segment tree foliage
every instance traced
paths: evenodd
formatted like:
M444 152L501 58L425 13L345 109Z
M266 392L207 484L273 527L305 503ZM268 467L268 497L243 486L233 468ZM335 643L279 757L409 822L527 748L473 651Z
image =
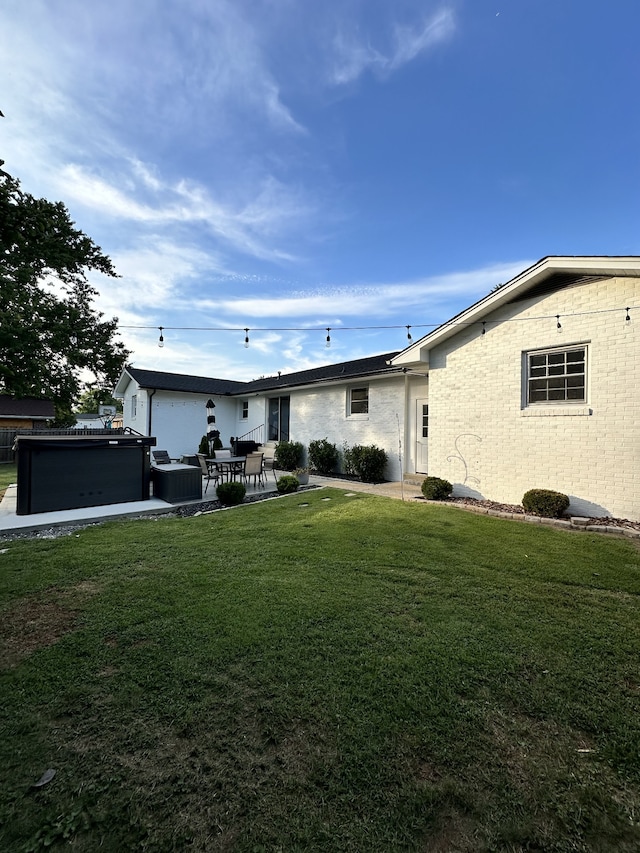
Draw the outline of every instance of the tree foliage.
M115 406L118 412L122 413L122 400L114 398L108 389L97 387L91 387L84 391L80 396L74 409L74 413L99 413L100 405L106 405Z
M53 399L60 424L69 420L72 407L82 388L82 375L91 372L98 385L113 385L129 353L117 339L117 318L105 320L92 304L97 291L87 280L87 271L96 271L115 278L116 273L111 261L91 239L75 227L64 204L35 198L21 189L19 181L0 169L0 392L20 397L30 396Z

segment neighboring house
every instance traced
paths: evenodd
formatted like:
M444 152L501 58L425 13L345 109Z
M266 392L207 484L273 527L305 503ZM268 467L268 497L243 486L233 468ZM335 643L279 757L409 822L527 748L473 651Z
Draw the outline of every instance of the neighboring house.
M405 439L405 413L409 400L416 400L416 386L423 392L424 377L418 382L402 368L391 366L389 360L397 353L390 353L247 382L243 382L149 371L129 366L124 369L114 393L124 403L124 425L145 434L157 436L159 447L168 450L171 456L194 453L206 428L206 402L211 398L215 404L216 426L226 447L232 437L244 437L272 445L281 440L300 441L306 448L311 440L327 438L341 450L344 444L375 444L386 451L388 458L387 475L389 479L399 479L402 473L399 459L400 445Z
M72 429L89 429L122 428L123 424L122 415L118 413L114 416L102 415L94 413L74 413L76 421Z
M47 421L55 418L55 410L53 401L29 397L20 399L9 395L0 395L0 429L19 428L32 429L46 426Z
M572 514L640 519L640 257L546 257L396 356L392 364L428 375L428 473L451 480L457 493L518 505L529 488L548 488L569 494Z
M77 422L74 424L73 429L103 429L105 425L105 419L98 414L90 413L74 413Z

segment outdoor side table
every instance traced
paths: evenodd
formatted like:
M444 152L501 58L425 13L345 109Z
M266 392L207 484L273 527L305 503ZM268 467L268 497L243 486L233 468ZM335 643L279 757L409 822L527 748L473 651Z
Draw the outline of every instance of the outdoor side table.
M198 500L202 498L202 470L198 467L177 463L170 463L152 468L152 479L154 496L169 503L174 503L192 500Z

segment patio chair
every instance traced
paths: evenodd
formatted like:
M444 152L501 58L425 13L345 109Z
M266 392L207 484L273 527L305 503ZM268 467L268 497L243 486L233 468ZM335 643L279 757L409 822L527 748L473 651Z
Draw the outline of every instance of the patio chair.
M212 479L215 483L219 479L219 475L217 471L210 469L207 463L205 455L198 453L197 456L202 472L202 476L206 479L205 494L206 494L209 484Z
M267 472L270 471L272 472L274 478L274 482L276 482L275 465L275 461L274 457L270 456L270 457L263 455L262 465L263 475L266 484Z
M158 465L169 464L173 462L177 462L179 460L171 458L166 450L153 450L152 452L154 464Z
M243 476L245 482L252 476L254 481L254 487L257 483L257 481L263 482L263 469L262 465L263 461L263 454L259 453L247 454L244 465Z

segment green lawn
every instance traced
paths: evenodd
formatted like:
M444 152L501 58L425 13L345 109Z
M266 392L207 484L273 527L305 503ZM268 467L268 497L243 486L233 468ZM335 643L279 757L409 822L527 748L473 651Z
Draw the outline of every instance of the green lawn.
M17 465L14 463L8 463L6 464L0 464L0 500L6 490L9 485L17 482Z
M631 542L468 514L453 508L390 500L333 489L314 491L197 518L113 522L61 539L0 543L0 576L2 692L0 714L0 850L15 851L295 851L639 851L640 845L640 550ZM29 788L48 767L57 770L54 780L38 791Z

